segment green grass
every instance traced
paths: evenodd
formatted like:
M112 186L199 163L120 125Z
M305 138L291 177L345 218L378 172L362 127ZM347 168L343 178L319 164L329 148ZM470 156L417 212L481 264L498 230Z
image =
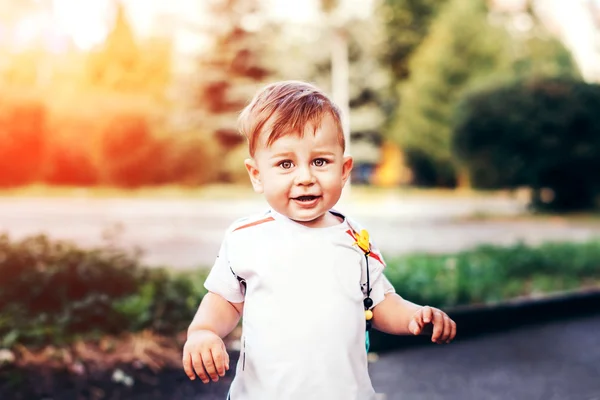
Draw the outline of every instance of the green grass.
M440 255L417 254L391 259L388 263L385 273L400 295L418 303L444 307L480 304L490 304L522 297L535 297L587 287L600 288L600 239L583 243L548 243L535 247L520 244L508 247L487 245L454 254Z

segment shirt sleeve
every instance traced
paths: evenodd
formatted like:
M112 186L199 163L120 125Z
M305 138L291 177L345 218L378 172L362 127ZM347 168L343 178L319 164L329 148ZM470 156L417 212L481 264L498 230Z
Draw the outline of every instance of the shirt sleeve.
M204 287L209 291L221 296L226 300L232 303L240 303L244 301L244 293L242 289L242 285L238 279L230 265L230 262L228 254L228 241L226 236L220 248L219 253L214 263L204 284Z
M373 283L372 287L371 296L370 296L373 301L373 308L378 304L384 300L386 294L395 293L395 289L391 283L386 276L382 273Z

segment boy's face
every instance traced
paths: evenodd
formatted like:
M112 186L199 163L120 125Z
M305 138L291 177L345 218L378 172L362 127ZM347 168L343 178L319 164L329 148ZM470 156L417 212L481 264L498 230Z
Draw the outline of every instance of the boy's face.
M303 137L295 134L286 135L275 141L270 147L266 146L267 135L263 134L259 137L254 157L245 162L255 191L264 194L267 201L274 210L298 222L311 227L321 227L331 224L328 211L337 203L352 168L352 158L348 156L344 157L343 150L338 138L338 131L333 118L327 114L316 129L310 124L306 126Z

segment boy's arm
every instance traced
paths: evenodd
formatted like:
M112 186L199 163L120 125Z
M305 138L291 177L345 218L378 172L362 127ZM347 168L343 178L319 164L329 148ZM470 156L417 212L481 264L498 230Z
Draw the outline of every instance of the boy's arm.
M398 335L412 334L408 328L413 315L422 307L404 299L395 293L389 293L385 295L385 299L373 308L373 327L376 329L386 333Z
M231 303L215 293L209 292L204 297L188 329L188 336L195 332L203 330L208 330L215 333L221 338L227 336L237 325L242 315L244 303Z
M438 343L447 343L456 337L456 323L448 317L448 315L439 309L427 306L420 306L404 299L395 293L387 293L382 301L373 308L373 318L372 322L374 328L383 332L391 334L400 335L412 334L416 335L425 334L432 334L432 341Z
M205 384L211 380L215 382L225 375L225 371L229 369L229 357L222 339L232 331L239 321L243 308L243 303L231 303L216 293L209 292L203 299L188 329L187 343L184 345L182 362L184 370L190 379L194 380L197 375Z

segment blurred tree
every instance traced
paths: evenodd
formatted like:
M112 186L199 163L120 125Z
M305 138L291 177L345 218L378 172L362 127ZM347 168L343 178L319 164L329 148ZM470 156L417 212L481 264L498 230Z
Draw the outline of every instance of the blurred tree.
M208 20L212 23L210 30L214 44L200 61L197 77L196 96L196 107L202 129L215 133L217 138L227 149L235 147L242 139L237 132L236 127L237 114L247 103L258 88L264 83L271 72L264 62L263 55L268 52L271 30L262 17L260 7L262 2L258 0L212 0L208 7L210 14Z
M401 88L400 95L402 101L392 126L392 135L405 150L407 163L413 172L413 183L426 186L443 186L468 185L468 173L457 172L459 167L452 156L450 142L452 119L455 106L465 91L484 86L487 82L508 80L517 77L548 76L578 76L577 69L568 52L562 44L548 34L530 11L524 15L498 14L490 13L485 0L450 0L436 16L429 33L410 61L411 76ZM515 18L530 18L525 29L516 30Z
M384 123L383 133L387 138L395 136L390 132L394 130L393 122L399 109L400 98L398 87L410 76L409 61L411 57L427 35L434 17L448 0L378 0L376 4L376 16L380 20L385 32L385 40L377 56L380 63L388 68L391 75L389 86L384 108L386 117Z
M92 186L99 183L99 176L98 169L91 157L92 151L90 137L94 135L93 129L98 124L97 120L100 112L92 117L85 117L83 110L85 103L79 102L77 113L68 112L58 116L55 110L47 126L50 133L48 140L47 155L43 170L45 183L56 185ZM86 132L85 137L80 133ZM102 114L103 119L107 116Z
M389 70L380 61L385 50L386 34L379 14L375 13L366 18L355 13L336 1L322 3L322 17L304 26L288 26L285 34L273 40L271 52L268 56L269 63L274 66L274 79L294 78L313 82L332 95L333 101L345 101L346 95L334 97L334 83L335 65L342 66L342 79L337 79L340 87L345 80L347 95L349 111L350 144L349 149L355 160L355 172L359 172L364 167L367 175L381 159L380 150L384 126L388 116L393 108L393 94L390 88L391 77ZM336 42L331 41L332 29L328 23L321 23L322 20L340 24L343 20L343 39L338 35ZM337 63L332 60L334 54L339 56L346 52L347 66L339 58ZM344 51L331 51L334 45L346 46Z
M575 210L593 207L600 192L600 116L600 85L558 78L552 79L519 81L505 86L477 91L465 97L459 105L452 143L454 151L468 168L474 185L481 188L512 188L527 186L533 189L532 206L537 209L560 210Z
M348 49L349 45L348 30L349 21L339 17L339 0L319 0L321 12L326 16L326 24L329 28L328 36L331 54L331 96L333 101L340 107L343 133L348 146L350 148L350 122L349 118L350 110L350 102L349 85L350 87Z
M158 172L163 166L166 159L165 147L152 131L147 117L144 113L132 112L125 110L114 115L107 115L106 120L96 138L97 162L101 183L109 186L132 187L162 183L157 181Z
M35 87L39 80L40 61L44 56L43 52L38 49L31 49L14 54L6 55L3 60L3 64L0 68L0 82L11 86L24 87Z
M517 77L563 77L580 78L581 75L577 65L568 49L557 39L551 36L546 32L540 32L520 42L520 54L515 57L513 69Z
M438 11L448 0L379 0L377 9L377 13L383 21L387 35L386 50L382 57L385 63L390 66L396 81L401 81L408 78L410 71L408 65L410 57L429 32L431 22Z
M123 6L120 2L117 2L114 23L113 27L102 46L97 51L90 52L85 75L85 83L91 87L126 93L135 93L143 95L149 95L162 99L170 79L170 60L171 46L169 42L163 39L155 39L144 41L137 41Z
M47 110L41 100L27 96L14 96L8 97L5 92L0 100L0 185L5 187L25 185L38 181L41 177L40 172L46 152L47 139L46 128Z
M392 134L406 152L406 160L413 173L414 184L428 186L454 186L456 182L456 173L450 150L450 124L452 108L464 89L482 79L489 78L500 70L508 70L510 59L507 33L501 28L494 27L487 23L487 8L484 0L451 0L440 11L433 23L429 34L416 51L409 64L411 72L410 78L401 89L400 95L402 102L392 129Z
M512 70L517 78L538 77L563 77L580 78L581 75L577 65L570 52L559 39L551 34L535 12L532 1L525 1L521 10L504 12L494 9L490 13L488 19L495 25L504 26L511 37L510 46L512 58Z

